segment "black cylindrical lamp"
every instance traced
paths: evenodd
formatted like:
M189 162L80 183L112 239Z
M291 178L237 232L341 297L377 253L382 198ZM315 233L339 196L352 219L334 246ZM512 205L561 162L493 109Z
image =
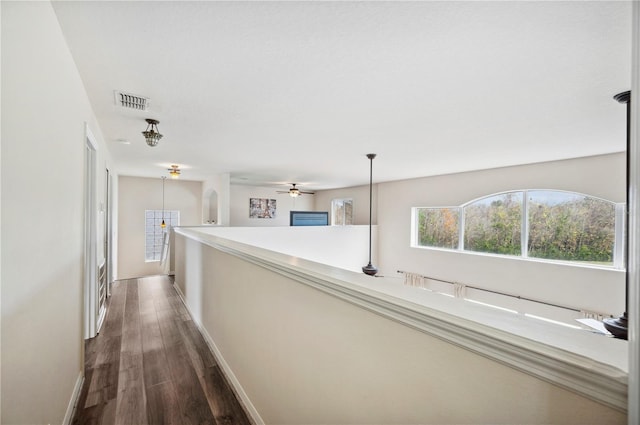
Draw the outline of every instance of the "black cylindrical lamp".
M369 246L369 260L367 265L362 268L363 273L371 276L375 276L379 270L371 263L372 253L372 166L373 160L377 155L371 153L366 155L370 162L370 173L369 196Z
M603 321L606 329L617 338L628 340L628 315L629 273L628 267L629 263L629 225L630 193L631 188L630 181L631 140L630 135L631 109L631 91L625 91L614 96L615 100L626 105L627 108L626 113L626 196L625 215L626 227L624 243L625 243L625 310L622 316L616 318L606 319Z

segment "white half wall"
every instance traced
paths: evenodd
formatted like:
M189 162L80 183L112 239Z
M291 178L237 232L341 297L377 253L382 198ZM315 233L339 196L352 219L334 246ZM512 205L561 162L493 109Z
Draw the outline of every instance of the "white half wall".
M84 182L85 122L97 140L98 188L97 201L104 200L104 169L108 161L108 153L84 88L50 2L1 2L2 60L2 154L2 203L1 313L2 423L21 424L62 423L73 399L78 378L83 372L83 329ZM103 233L98 231L98 255L102 255Z
M270 267L269 261L251 261L177 234L176 281L196 322L201 325L225 369L257 423L276 424L514 424L518 423L535 424L625 424L626 414L437 338L311 286L302 284ZM378 279L363 276L372 286L378 285ZM273 257L274 262L284 260Z
M145 262L145 210L162 210L162 180L158 178L147 178L124 176L119 176L118 184L118 280L151 275L162 274L161 262ZM165 210L180 210L180 224L186 226L202 224L202 182L169 179L165 180Z
M287 194L278 194L276 190L289 190L285 187L278 189L273 188L239 185L231 185L230 206L230 226L247 227L274 226L289 226L289 211L304 211L313 210L314 202L314 195L303 195L296 198L292 198ZM272 219L260 218L249 218L249 203L250 198L260 198L275 199L277 207L276 217Z
M259 228L251 227L202 227L200 232L263 248L331 266L361 273L362 267L367 265L368 259L369 226L290 226L288 227L263 227ZM377 229L375 225L372 229L372 262L375 266L377 259Z

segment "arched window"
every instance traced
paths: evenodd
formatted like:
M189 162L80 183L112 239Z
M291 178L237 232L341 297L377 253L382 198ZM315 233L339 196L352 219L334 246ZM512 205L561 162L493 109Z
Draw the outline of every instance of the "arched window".
M552 190L527 190L493 194L470 202L460 207L432 208L414 208L414 246L431 247L553 260L588 263L623 268L622 253L624 218L624 205L578 193Z
M464 219L464 249L470 251L484 252L507 255L520 255L522 251L521 242L522 238L523 192L510 192L501 194L493 195L471 202L463 207Z

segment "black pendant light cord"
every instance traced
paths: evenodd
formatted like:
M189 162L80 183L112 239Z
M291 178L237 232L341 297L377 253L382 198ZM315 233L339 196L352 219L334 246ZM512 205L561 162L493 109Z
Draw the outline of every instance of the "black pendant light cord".
M376 267L372 265L371 261L372 255L372 166L373 160L376 156L376 154L367 154L367 157L370 161L370 176L369 193L370 197L369 208L369 260L367 266L362 267L363 273L374 277L378 270Z
M626 228L624 241L625 247L625 310L622 316L617 318L605 319L603 322L606 329L617 338L628 340L628 314L629 304L628 300L629 296L629 235L630 181L631 155L630 156L631 146L630 132L631 112L631 92L627 91L615 95L614 99L620 103L626 104L626 197L625 214Z
M164 185L166 177L164 176L162 176L162 220L161 226L163 229L166 225L164 220L164 216L165 206L164 208L165 202L165 196Z
M368 264L370 265L371 264L372 254L372 248L371 244L372 234L372 167L373 157L372 157L367 156L370 158L370 176L369 195L370 199L369 212L369 249Z

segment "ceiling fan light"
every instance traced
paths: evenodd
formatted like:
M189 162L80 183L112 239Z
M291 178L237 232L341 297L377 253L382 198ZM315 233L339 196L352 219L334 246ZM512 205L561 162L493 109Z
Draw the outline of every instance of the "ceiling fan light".
M289 190L289 195L294 198L299 196L300 195L300 191L296 188L293 188Z
M180 177L181 171L178 167L180 166L176 165L171 165L171 168L168 169L171 178L176 179Z

